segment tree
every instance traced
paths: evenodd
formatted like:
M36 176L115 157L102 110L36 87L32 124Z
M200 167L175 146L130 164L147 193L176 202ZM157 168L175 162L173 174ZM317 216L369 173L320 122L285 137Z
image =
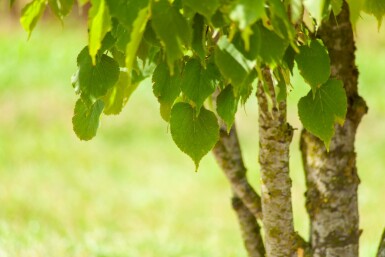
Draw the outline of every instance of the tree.
M88 16L89 43L77 56L78 69L73 78L73 85L79 98L75 105L73 120L74 131L81 140L89 140L96 135L101 114L119 114L138 85L147 77L152 77L154 94L160 105L160 115L169 124L172 137L177 146L191 157L198 169L200 160L211 150L229 181L234 194L232 204L238 216L246 249L250 256L358 256L359 222L357 191L359 180L356 170L354 144L356 130L367 108L364 100L359 96L357 86L358 71L355 65L354 25L362 10L377 17L380 26L385 10L382 0L363 0L359 1L271 0L260 1L244 0L176 0L142 1L78 0L79 5L91 4ZM289 148L294 130L287 122L287 92L291 85L290 77L295 63L309 87L309 93L298 102L299 116L304 127L301 137L301 148L307 184L307 208L311 223L310 241L303 239L294 231L289 168ZM259 121L259 158L262 182L261 197L257 194L248 181L234 122L238 106L246 102L255 90L258 99ZM47 6L62 20L71 10L74 0L33 0L23 9L21 23L30 35ZM384 237L378 251L378 256L384 256ZM264 241L261 236L258 220L262 221Z

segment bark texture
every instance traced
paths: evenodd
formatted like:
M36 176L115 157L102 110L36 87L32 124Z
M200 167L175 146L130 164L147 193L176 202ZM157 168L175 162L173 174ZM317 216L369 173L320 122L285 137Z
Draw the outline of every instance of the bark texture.
M229 181L231 185L234 195L232 199L232 206L237 215L242 233L243 241L249 257L261 257L265 256L265 251L260 231L260 227L256 219L261 217L260 197L259 196L248 182L246 175L246 169L244 165L235 126L234 125L228 134L225 126L221 126L219 140L213 149L213 153L219 165Z
M221 126L220 131L220 138L213 150L214 155L220 167L221 167L230 183L233 190L238 197L239 197L255 218L261 218L262 214L261 207L261 200L259 195L255 191L249 183L246 176L246 169L244 165L235 126L231 129L229 134L228 134L225 126Z
M331 15L330 19L322 24L318 35L323 41L329 52L331 63L331 76L343 81L348 101L348 108L346 120L343 126L336 126L335 134L330 145L330 152L326 151L323 142L303 129L300 146L302 153L308 191L306 193L306 207L311 220L310 242L313 250L313 257L353 257L358 256L358 247L360 233L357 194L357 189L360 181L357 174L356 161L356 154L354 148L355 137L358 125L362 117L367 111L366 103L358 94L357 88L358 80L358 72L355 62L355 45L352 27L349 20L349 9L345 1L341 13L336 17Z
M255 217L244 204L241 199L234 194L232 201L232 206L237 215L242 233L243 242L246 249L249 257L265 257L265 250L264 246L260 232L260 227Z
M286 102L284 101L277 103L275 99L272 77L269 69L265 68L262 72L266 83L266 88L273 103L272 108L269 108L267 95L263 88L262 82L258 83L257 95L259 108L259 161L261 169L262 188L261 190L263 223L265 234L266 257L288 257L296 255L296 236L294 232L291 195L291 180L289 176L289 148L292 138L293 132L292 127L286 122Z
M385 257L385 229L384 229L380 242L380 244L378 248L378 251L376 257Z

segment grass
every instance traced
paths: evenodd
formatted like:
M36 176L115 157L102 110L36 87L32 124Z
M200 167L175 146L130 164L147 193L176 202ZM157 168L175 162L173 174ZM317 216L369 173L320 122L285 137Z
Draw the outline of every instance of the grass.
M0 207L0 256L14 257L45 256L146 257L163 256L172 257L207 256L214 257L247 256L242 246L236 218L230 207L230 188L210 154L203 159L198 173L194 173L194 163L176 148L171 139L167 125L160 118L157 102L153 95L149 81L140 86L120 116L103 117L97 137L89 142L80 142L72 132L71 121L72 111L76 97L70 85L70 78L76 67L75 59L77 54L86 43L85 30L70 22L62 28L60 24L40 24L27 43L26 34L17 27L0 20ZM385 38L383 29L378 33L372 20L366 17L357 29L359 36L357 58L360 71L360 90L370 106L370 112L363 120L357 136L357 163L361 180L360 195L361 226L364 231L361 237L361 256L374 256L382 229L385 225L385 191L383 174L385 142L385 103L382 98L385 94L383 83L385 79ZM240 138L251 181L259 192L257 156L258 147L256 102L252 98L239 113L238 119ZM293 141L291 169L293 180L293 199L296 229L305 237L308 232L308 225L303 196L305 189L302 167L298 149L298 130ZM289 97L290 111L289 120L296 128L300 129L295 107L297 100L309 90L298 78L294 78L295 88Z

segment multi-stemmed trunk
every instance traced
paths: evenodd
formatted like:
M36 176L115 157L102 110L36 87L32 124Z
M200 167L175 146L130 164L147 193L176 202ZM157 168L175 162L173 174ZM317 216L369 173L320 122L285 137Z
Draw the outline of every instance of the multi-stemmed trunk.
M359 250L359 235L360 237L357 189L360 181L357 174L356 161L356 155L354 145L357 128L367 109L365 102L358 94L357 86L358 82L358 72L355 62L355 46L353 32L349 17L349 8L345 2L341 12L336 18L332 14L330 19L322 24L318 34L328 49L331 61L331 76L343 81L348 101L348 108L346 120L343 126L336 125L335 134L330 145L330 151L326 150L323 142L305 130L301 134L301 148L306 178L307 189L306 196L306 205L310 218L310 241L314 257L357 257Z

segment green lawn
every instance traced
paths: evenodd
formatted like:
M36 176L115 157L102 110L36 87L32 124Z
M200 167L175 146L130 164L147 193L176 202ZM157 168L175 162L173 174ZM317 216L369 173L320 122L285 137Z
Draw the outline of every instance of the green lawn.
M194 172L194 164L188 157L179 151L172 141L167 124L160 118L156 98L152 95L151 84L147 81L140 86L120 116L103 117L97 137L89 142L80 142L72 132L71 117L76 97L70 84L70 78L76 67L76 55L86 43L86 29L71 22L62 27L58 21L41 23L28 42L26 34L16 25L9 24L0 18L0 257L30 256L49 257L53 256L144 257L166 256L171 257L219 257L245 256L236 219L230 207L230 188L210 154L202 160L198 174ZM385 165L385 103L382 99L385 94L385 31L376 32L376 26L371 19L362 23L357 29L359 35L357 59L360 71L360 90L370 106L370 111L360 127L357 140L358 166L361 180L360 193L361 226L364 231L361 237L361 256L374 256L382 229L385 225L385 177L383 173ZM292 145L292 158L293 196L296 228L302 235L307 236L308 226L303 195L305 190L302 167L298 149L298 136L300 129L295 107L297 99L306 94L308 87L295 78L294 89L289 98L291 109L289 120L298 129ZM257 156L258 147L256 102L253 98L239 112L238 123L242 146L251 181L259 192Z

